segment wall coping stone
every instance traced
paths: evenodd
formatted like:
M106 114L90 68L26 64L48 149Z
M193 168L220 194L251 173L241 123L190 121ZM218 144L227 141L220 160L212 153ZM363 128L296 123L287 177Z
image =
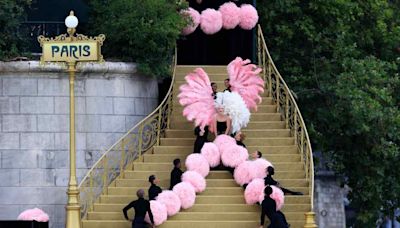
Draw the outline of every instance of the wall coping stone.
M11 73L42 72L57 73L66 71L66 65L54 63L47 63L41 66L40 61L12 61L8 62L0 61L0 74L5 72ZM86 63L78 65L78 73L88 73L107 74L111 73L118 74L130 74L137 73L137 64L128 62L106 62L102 63Z

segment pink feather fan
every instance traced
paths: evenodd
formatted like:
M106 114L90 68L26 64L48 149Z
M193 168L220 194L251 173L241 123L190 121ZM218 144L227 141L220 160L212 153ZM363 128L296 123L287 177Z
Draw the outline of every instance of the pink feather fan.
M177 194L180 199L181 203L181 207L184 209L187 209L193 206L195 202L196 194L194 187L189 183L187 182L181 182L173 187L173 192Z
M191 73L190 73L185 77L186 83L180 86L180 92L178 96L180 105L184 106L183 114L187 119L189 121L195 121L195 125L203 128L208 125L211 132L214 132L214 130L211 126L216 110L214 104L214 100L212 96L212 92L211 85L209 78L205 71L201 68L197 68Z
M225 29L233 29L240 23L240 19L241 11L239 7L237 7L235 3L231 2L227 2L225 3L219 7L219 13L220 11L222 15L223 27Z
M183 173L182 177L182 181L189 183L193 186L197 194L198 193L203 192L206 188L206 182L205 178L198 173L194 171L187 171Z
M156 201L157 201L165 205L166 207L168 216L172 216L178 213L181 207L181 204L180 199L177 194L170 190L165 190L157 196Z
M163 223L167 220L167 209L165 205L155 200L151 200L150 203L150 208L153 215L154 224L157 226L161 225ZM148 213L146 213L145 217L145 221L148 223L151 223Z
M40 209L36 208L32 209L29 209L24 211L18 216L18 220L31 221L44 222L48 222L49 220L49 216L45 212Z
M240 94L249 109L257 110L257 104L261 103L262 99L260 95L264 92L264 81L259 75L262 69L253 64L249 64L251 60L244 60L238 56L235 60L231 61L227 67L228 74L230 79L229 83L231 87L232 92L236 92Z
M209 8L201 12L201 18L200 27L205 34L210 35L214 34L220 31L223 25L222 16L222 14L214 9Z
M255 159L257 160L252 161L253 172L252 173L252 179L259 178L263 178L267 176L266 171L266 169L270 166L272 166L273 168L272 162L271 164L268 160L261 158Z
M201 150L201 153L208 162L210 166L211 167L215 167L219 165L220 163L220 156L221 158L220 152L218 148L214 143L209 142L204 144Z
M208 174L210 170L210 167L207 161L202 154L199 154L195 153L188 156L185 161L185 165L188 171L194 171L200 174L201 176L206 177Z
M260 178L258 178L253 180L247 185L247 186L244 193L246 203L249 204L254 204L260 201L261 197L265 196L263 192L265 187L264 182L264 180Z
M237 183L242 186L242 185L247 184L253 179L254 173L253 175L254 170L252 166L253 162L251 161L246 161L242 163L239 166L235 168L234 173L234 178L236 182Z
M240 21L239 25L242 29L249 30L253 29L257 24L259 17L257 11L254 6L253 6L249 4L242 4L240 8Z
M226 146L224 150L221 151L221 160L222 162L225 166L235 168L247 160L249 155L247 149L241 146L239 146L235 144L231 144L231 145Z
M201 17L198 11L194 10L193 8L189 7L188 9L184 10L181 11L181 15L188 21L188 25L182 30L182 34L184 35L188 35L194 32L198 26L199 26Z

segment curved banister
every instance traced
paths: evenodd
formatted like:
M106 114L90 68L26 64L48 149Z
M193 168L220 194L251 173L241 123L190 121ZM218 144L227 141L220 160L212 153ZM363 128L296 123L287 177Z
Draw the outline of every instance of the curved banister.
M300 111L292 93L281 75L277 69L271 57L262 32L261 26L258 25L257 35L258 51L258 63L261 68L262 66L263 77L269 94L277 105L277 111L281 113L282 117L285 121L286 127L290 129L304 162L306 174L306 178L309 182L309 192L311 200L311 210L313 210L314 180L314 167L312 150L310 141L306 126Z
M125 134L116 141L99 159L92 167L84 177L79 185L80 195L81 217L84 218L102 193L107 191L108 186L119 176L123 176L124 169L136 159L141 160L142 153L147 151L152 148L155 144L159 144L160 137L169 126L170 116L172 112L173 90L177 60L177 53L175 48L175 54L171 65L172 81L166 96L157 108L145 118L138 123Z

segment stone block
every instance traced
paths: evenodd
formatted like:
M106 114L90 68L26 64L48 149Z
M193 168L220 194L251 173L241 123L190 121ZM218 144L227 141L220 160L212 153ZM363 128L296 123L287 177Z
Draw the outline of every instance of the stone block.
M123 135L122 133L87 133L87 149L89 150L93 150L104 151L106 150L117 141L117 139Z
M54 169L21 169L21 186L27 187L31 187L38 186L36 187L51 186L55 186L56 182L56 173Z
M101 130L101 115L78 115L76 119L76 128L77 132L100 132Z
M38 95L41 96L69 96L69 79L66 77L62 78L42 78L38 80Z
M55 113L58 114L68 114L68 116L70 111L69 104L69 97L54 97L55 101ZM85 97L75 97L75 113L78 114L85 114L86 110L86 101Z
M19 205L0 205L0 220L15 220L22 211L19 209Z
M17 95L28 96L37 95L38 93L38 87L37 83L38 83L37 79L16 77L17 78L3 78L3 94L6 95Z
M132 128L144 118L146 117L144 116L125 116L126 120L125 123L126 121L126 131L128 131Z
M108 115L104 115L102 116L101 117L101 131L104 132L119 132L124 133L126 132L125 125L125 116L116 116Z
M20 145L20 141L19 134L17 133L0 133L0 149L18 149Z
M54 135L55 149L58 150L69 150L69 145L70 141L69 137L69 133L55 133ZM76 133L76 149L78 150L82 150L86 149L86 134L84 133Z
M20 204L24 205L25 204L60 204L60 202L66 202L66 193L65 195L66 187L0 187L0 195L3 197L0 197L0 204L12 204L10 205Z
M3 187L10 187L19 186L20 182L20 170L18 169L1 169L0 174L0 186Z
M54 134L52 133L22 133L21 136L21 149L39 150L54 149Z
M146 116L152 112L154 111L158 104L158 100L157 99L145 98L136 98L135 101L135 114L138 115L142 115Z
M115 98L113 99L114 105L114 114L123 115L130 115L137 114L135 103L136 98ZM138 107L141 108L143 107Z
M112 114L113 112L113 103L112 98L100 97L86 97L86 113L89 114Z
M0 97L0 113L5 114L12 114L19 113L20 109L19 110L20 104L19 97Z
M61 186L59 187L65 186L63 187L68 186L69 178L69 169L57 169L55 170L56 182L56 186ZM77 169L76 171L77 179L78 185L82 179L86 174L88 170L89 169Z
M9 150L5 151L2 151L2 168L22 168L26 169L31 168L37 168L38 166L38 162L41 158L42 155L43 157L43 151L39 150Z
M37 120L35 115L3 115L2 122L3 132L30 132L37 131Z
M38 162L38 167L41 168L47 169L56 168L65 168L69 167L69 152L66 148L65 150L58 150L44 151Z
M132 78L127 80L124 84L125 96L128 97L139 97L143 98L158 97L158 84L156 79L144 79L138 80L138 78Z
M21 109L21 113L25 114L50 114L54 113L54 98L52 97L21 97L20 99L21 105L20 103Z
M119 96L124 96L124 80L119 78L113 78L112 80L106 79L87 79L86 82L86 95L89 96L98 96L102 97Z
M69 132L69 115L38 115L38 131L41 132Z

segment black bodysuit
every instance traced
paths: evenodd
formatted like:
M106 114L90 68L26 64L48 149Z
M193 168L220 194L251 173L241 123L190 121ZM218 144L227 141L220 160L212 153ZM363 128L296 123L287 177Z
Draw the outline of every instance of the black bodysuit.
M225 121L226 122L221 122L217 121L217 133L218 135L223 134L225 134L227 127L227 122Z

